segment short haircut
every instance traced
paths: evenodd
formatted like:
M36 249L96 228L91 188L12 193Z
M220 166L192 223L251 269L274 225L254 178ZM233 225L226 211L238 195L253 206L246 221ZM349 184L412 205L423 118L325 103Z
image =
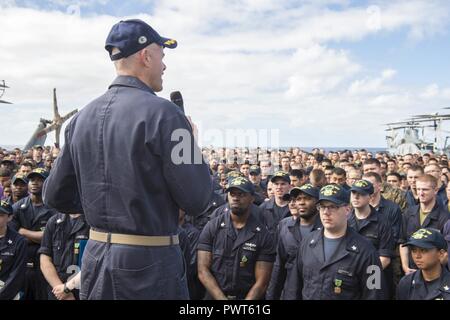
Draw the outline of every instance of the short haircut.
M374 164L379 167L381 167L381 165L379 160L375 158L369 158L364 161L363 165L370 165Z
M363 175L363 179L366 178L374 178L378 183L382 183L382 181L381 177L378 173L374 172L368 172Z
M310 174L310 180L314 180L314 182L321 182L326 183L326 178L323 170L319 169L313 169Z
M0 177L11 177L12 173L10 169L3 167L1 167L0 170Z
M32 162L28 161L23 161L20 165L20 166L24 166L33 168L34 166Z
M335 167L331 165L327 165L324 169L325 170L334 170L335 168Z
M304 173L303 170L299 169L295 169L291 170L289 174L290 176L294 176L298 178L298 179L302 179L304 177Z
M417 182L427 182L431 184L433 188L437 188L438 182L438 181L434 176L427 174L425 174L421 176L417 179Z
M334 174L340 176L345 176L346 178L346 171L344 169L337 167L338 168L334 168L332 174Z
M424 169L427 167L434 167L436 168L440 171L442 171L441 167L436 163L430 163L432 164L427 164Z
M399 173L395 172L391 172L387 174L387 178L389 176L396 176L399 180L400 182L402 179L402 177Z
M423 175L424 171L423 167L422 167L418 165L411 165L411 167L407 170L410 171L416 171L414 172L420 171Z

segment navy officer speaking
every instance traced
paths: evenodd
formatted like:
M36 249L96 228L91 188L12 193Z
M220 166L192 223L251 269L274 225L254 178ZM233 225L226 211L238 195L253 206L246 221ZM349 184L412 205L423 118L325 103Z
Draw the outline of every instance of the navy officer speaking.
M105 94L94 100L75 116L67 126L65 133L65 144L44 187L44 202L62 212L68 214L82 212L91 228L89 241L83 254L80 299L189 299L182 254L177 233L179 207L188 212L204 212L213 191L207 166L195 141L192 126L187 118L175 104L154 94L162 90L162 76L166 68L163 62L164 48L175 48L177 44L175 40L164 38L142 20L126 20L115 24L108 35L105 47L114 63L118 75ZM178 152L180 144L186 145L188 139L188 148L182 149L183 157L190 156L192 161L180 161ZM196 181L196 187L192 188L192 181Z

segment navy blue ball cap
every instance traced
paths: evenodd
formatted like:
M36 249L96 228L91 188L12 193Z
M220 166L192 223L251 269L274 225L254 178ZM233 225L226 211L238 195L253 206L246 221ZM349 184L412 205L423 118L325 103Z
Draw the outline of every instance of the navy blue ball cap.
M254 174L252 175L259 175L261 174L261 170L259 166L257 165L252 165L250 168L249 173L250 175Z
M319 195L319 202L324 201L329 201L334 203L337 205L345 205L349 204L350 200L350 193L345 190L343 186L336 184L330 184L321 188Z
M254 192L255 192L253 183L251 181L244 177L235 177L235 178L231 180L227 187L226 192L232 191L230 190L234 188L235 188L240 190L246 193L254 194Z
M115 61L129 56L143 49L149 45L155 43L166 48L175 48L177 45L177 40L162 37L150 26L142 20L136 19L131 19L129 20L122 20L113 26L106 40L105 49L109 52L111 60ZM113 55L111 50L115 47L121 51Z
M311 184L307 183L309 184L305 184L300 187L294 187L294 188L290 190L290 193L291 197L296 197L301 193L307 194L308 195L314 198L318 199L319 197L319 188L315 187Z
M289 173L282 171L278 171L271 177L270 181L273 183L278 179L280 179L288 183L292 182L290 180L290 178Z
M18 181L22 181L23 183L28 184L28 180L26 176L22 174L17 174L12 178L11 182L13 185Z
M14 214L13 213L13 209L11 205L6 201L2 200L1 202L0 200L0 213L10 215Z
M412 234L406 243L401 246L412 246L426 249L430 249L437 248L438 250L442 249L447 250L448 245L444 237L440 232L441 231L431 228L421 228Z
M373 185L370 181L364 180L358 180L351 186L350 191L351 191L364 195L371 195L374 193L374 189Z
M27 175L27 179L29 180L35 176L39 176L43 178L44 180L49 176L49 172L41 168L37 168L35 169Z

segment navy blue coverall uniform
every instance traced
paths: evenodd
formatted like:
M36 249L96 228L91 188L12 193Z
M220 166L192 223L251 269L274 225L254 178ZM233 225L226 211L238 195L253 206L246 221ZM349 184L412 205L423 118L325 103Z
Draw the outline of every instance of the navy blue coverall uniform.
M448 210L439 203L437 200L435 205L431 212L428 213L422 225L420 225L420 205L413 206L407 209L403 216L402 227L401 235L399 241L401 243L405 243L413 233L421 228L433 228L439 230L443 232L444 227L445 223L449 220L450 214ZM413 260L410 253L409 256L409 268L414 269L418 269Z
M266 201L259 206L259 208L263 210L262 214L265 222L270 231L276 233L277 227L280 221L285 218L291 216L288 205L279 208L279 212L277 213L275 209L276 204L274 198L273 198L268 201Z
M44 231L48 220L58 212L44 204L39 206L34 206L31 200L31 196L29 196L20 200L13 205L14 214L13 219L10 223L10 226L17 231L21 228L24 228L33 231ZM27 241L27 261L26 278L24 290L24 300L47 300L47 283L40 269L39 256L38 251L40 247L40 244L31 241Z
M212 253L211 273L215 278L219 286L225 295L232 299L244 299L255 282L255 265L257 261L261 261L274 262L276 250L273 235L269 232L261 221L255 217L255 213L252 209L245 226L237 234L232 222L229 211L209 221L203 230L200 236L197 250L207 251ZM206 299L211 298L207 292Z
M384 282L384 276L381 270L381 263L379 259L378 252L369 241L350 227L349 226L345 235L333 255L326 262L324 256L324 238L323 229L315 231L303 240L296 258L297 278L297 290L289 291L288 299L321 300L357 300L361 299L368 300L383 299L385 296L385 289L382 285ZM367 269L372 266L376 266L380 271L379 273L381 288L378 289L367 287L368 278L372 275Z
M374 209L379 213L386 218L392 227L393 235L395 244L397 244L399 239L402 225L402 213L401 209L398 204L381 196L380 204Z
M48 222L41 242L41 246L38 253L47 255L51 258L59 277L62 282L66 282L73 273L79 270L80 264L81 245L83 241L87 241L89 234L89 228L83 215L73 219L69 215L58 213L50 218ZM50 286L47 286L49 299L55 299ZM77 289L72 292L76 298L79 298L79 293Z
M7 231L4 237L0 238L0 300L9 300L14 299L24 286L25 278L27 255L27 246L26 239L8 226Z
M359 222L353 209L348 218L348 225L371 242L378 251L379 256L382 256L391 258L394 253L395 243L391 225L390 225L385 216L383 216L376 211L372 206L371 208L371 212L367 218Z
M66 128L64 146L52 169L49 178L45 181L43 197L46 203L64 213L84 212L87 221L91 228L99 232L151 236L177 236L179 208L190 214L202 213L206 208L212 193L212 184L208 168L194 139L191 126L179 107L169 101L155 95L152 89L133 76L118 76L105 94L96 99L74 116ZM179 245L161 246L156 247L114 244L89 239L83 255L80 299L188 299L188 292L182 253ZM183 155L192 155L186 162L171 158L184 147Z
M427 290L427 286L423 278L421 270L416 271L403 277L400 281L397 288L397 300L450 300L450 272L444 267L442 267L442 272L440 278L437 280L439 283L434 290Z
M450 219L449 222L448 220L444 226L443 233L442 233L448 245L448 255L450 256ZM448 260L448 270L450 270L450 258Z
M300 218L299 218L288 217L280 221L278 228L278 237L277 254L269 285L266 296L267 299L272 300L285 300L286 292L296 289L295 278L296 269L294 268L296 255L299 249L302 239L302 235L300 229ZM322 224L318 213L310 229L310 233L322 228Z

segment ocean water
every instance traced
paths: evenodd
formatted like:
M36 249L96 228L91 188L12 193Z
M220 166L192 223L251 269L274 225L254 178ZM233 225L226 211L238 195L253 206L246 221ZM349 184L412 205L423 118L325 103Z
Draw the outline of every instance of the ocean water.
M349 151L364 149L372 153L381 152L385 152L387 149L384 147L299 147L300 149L305 151L310 152L315 148L324 149L326 152L335 151L351 150ZM17 147L21 149L23 149L24 145L0 145L3 149L10 150L12 150ZM286 146L284 147L280 147L281 150L286 150L293 147L289 146Z
M381 152L385 152L387 151L386 147L300 147L301 149L305 151L310 152L315 148L323 149L327 152L333 151L338 151L349 150L351 151L364 149L369 152L372 153Z

